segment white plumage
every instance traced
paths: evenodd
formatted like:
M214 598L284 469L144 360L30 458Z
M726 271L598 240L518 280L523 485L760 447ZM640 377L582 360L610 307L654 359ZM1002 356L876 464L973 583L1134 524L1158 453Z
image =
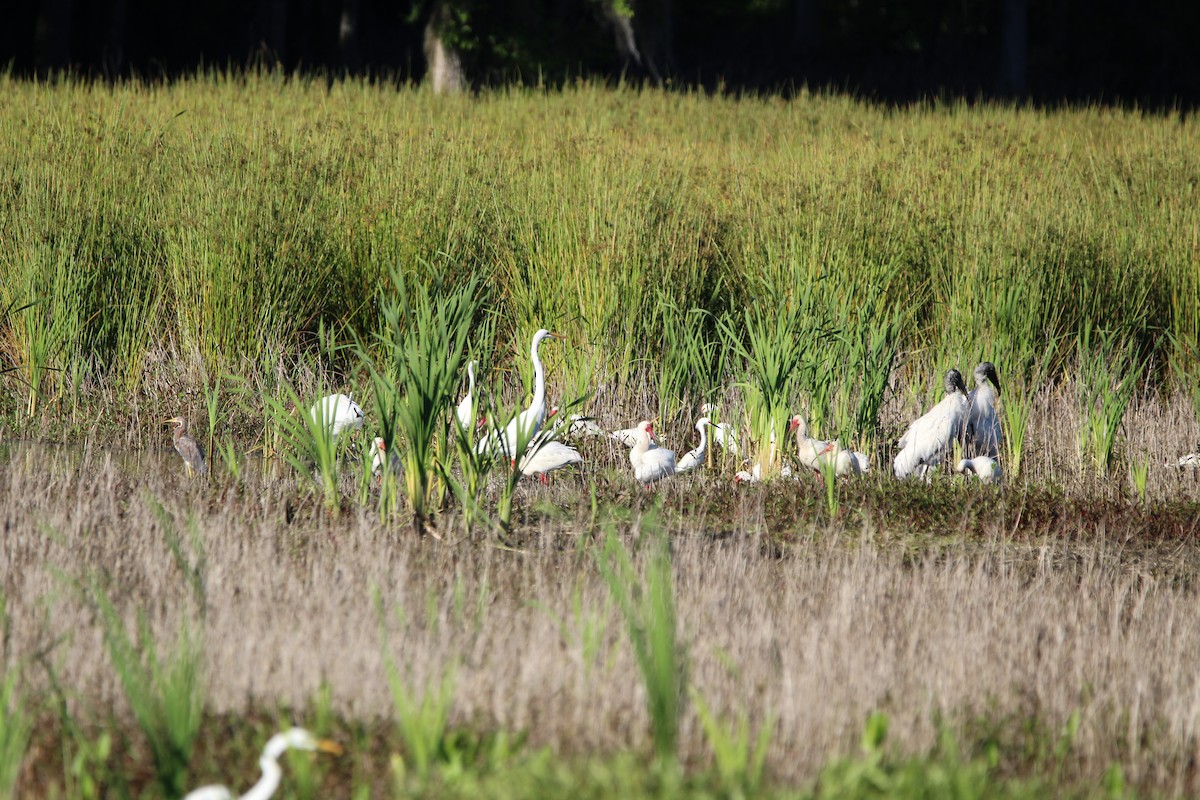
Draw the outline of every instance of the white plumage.
M378 475L386 462L390 470L394 475L400 473L402 468L399 456L392 452L388 452L383 437L374 437L369 453L371 459L372 475Z
M929 468L939 465L954 441L962 436L968 418L969 406L965 386L958 370L947 370L944 380L945 397L928 412L912 423L898 444L901 449L894 459L894 472L897 478L903 478L916 474L927 477Z
M712 438L715 443L732 456L737 456L739 451L737 433L728 425L721 423L710 422L712 433ZM701 407L701 414L707 416L712 414L715 410L715 406L710 403L704 403Z
M564 337L544 329L539 329L532 339L530 355L534 370L534 393L529 407L511 419L502 435L496 430L477 444L477 450L482 453L490 448L496 450L505 458L515 460L519 439L524 439L527 451L540 430L546 416L545 391L545 374L538 350L540 343L546 338L564 339Z
M467 370L469 383L466 395L461 400L456 409L456 417L460 426L465 430L469 430L474 421L475 411L474 395L475 391L475 377L474 370L477 362L473 360L468 363Z
M674 474L676 470L676 457L673 451L660 447L652 441L653 431L650 421L641 421L638 426L638 439L630 452L630 461L634 471L635 478L646 485Z
M708 439L706 429L712 424L708 417L701 417L696 423L695 427L700 436L700 442L698 446L685 454L678 460L675 471L679 473L689 471L704 465Z
M977 456L973 458L960 460L956 466L955 472L963 475L974 474L982 484L1000 483L1002 479L1001 465L993 458L988 456Z
M292 728L284 732L277 733L269 739L262 752L259 762L262 774L258 782L244 794L240 796L241 800L266 800L272 796L277 789L282 779L282 770L277 760L289 749L296 749L308 751L320 751L336 754L342 753L342 748L334 742L317 738L303 728ZM234 800L237 796L228 787L217 785L211 785L196 789L186 795L183 800Z
M582 463L582 458L579 452L573 448L561 442L552 440L543 440L522 458L520 466L521 473L526 476L541 475L544 482L546 473L576 463Z
M965 436L964 451L968 457L980 455L997 458L1002 441L1002 432L996 404L1000 389L999 381L994 365L990 362L982 362L976 368L973 374L975 385L968 395L969 412Z
M323 397L314 404L310 410L311 415L315 421L326 426L335 438L346 429L359 429L363 426L364 415L360 406L349 396L341 394L335 394Z

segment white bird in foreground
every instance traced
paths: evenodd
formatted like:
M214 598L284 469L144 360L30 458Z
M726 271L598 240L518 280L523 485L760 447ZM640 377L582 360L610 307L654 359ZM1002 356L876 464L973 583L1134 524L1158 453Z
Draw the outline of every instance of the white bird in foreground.
M724 450L732 456L737 456L739 451L737 433L724 423L711 423L713 441ZM703 403L700 410L702 415L709 416L715 411L715 406L711 403Z
M996 407L996 403L1000 390L1000 385L994 365L990 362L982 362L975 369L973 374L975 385L968 395L969 413L965 434L964 451L968 457L980 455L994 458L998 456L1003 435Z
M317 738L305 729L299 728L292 728L284 732L277 733L269 739L262 752L259 762L262 771L262 775L258 782L244 794L240 796L240 800L266 800L274 794L281 782L282 772L278 759L289 749L326 752L337 755L342 753L342 747L335 742ZM211 785L196 789L186 795L183 800L233 800L238 797L227 787L220 785Z
M963 475L974 474L980 482L985 484L1000 483L1002 479L1001 465L993 458L988 456L977 456L973 458L960 460L956 466L955 472Z
M660 447L652 442L653 430L650 421L641 421L638 426L639 433L638 440L630 451L630 461L634 471L635 478L649 488L651 483L674 474L676 470L676 457L673 451Z
M334 438L347 429L359 429L363 426L364 416L362 408L349 397L340 393L323 397L312 406L310 413L315 422L325 425Z
M470 431L475 414L474 392L475 388L475 377L474 370L477 362L473 360L467 364L468 382L467 394L461 399L456 409L456 417L461 428L466 431Z
M945 397L928 412L913 422L899 442L900 451L895 457L893 466L896 477L904 478L914 474L925 476L930 468L938 466L954 441L962 436L969 415L969 404L960 372L951 368L944 376Z
M699 432L700 438L699 446L685 454L678 460L675 470L677 474L695 469L704 465L707 446L707 434L706 430L712 423L708 417L702 417L696 422L695 429Z

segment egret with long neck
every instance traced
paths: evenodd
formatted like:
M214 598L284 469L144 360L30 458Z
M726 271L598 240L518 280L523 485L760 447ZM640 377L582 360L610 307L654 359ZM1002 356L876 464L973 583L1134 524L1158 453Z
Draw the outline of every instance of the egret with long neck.
M523 440L527 444L540 430L546 415L545 390L545 370L539 355L539 345L546 337L564 341L565 337L545 329L539 329L533 336L530 351L530 356L534 370L534 394L529 407L511 421L506 428L504 437L505 455L511 459L516 459L519 440Z
M300 728L292 728L286 731L275 734L268 741L262 752L259 762L262 774L257 783L245 793L240 796L240 800L268 800L280 786L282 771L278 761L288 749L296 749L308 751L320 751L339 755L342 751L341 746L334 742L317 738L307 730ZM210 785L195 790L185 795L184 800L233 800L237 796L229 788L219 785Z

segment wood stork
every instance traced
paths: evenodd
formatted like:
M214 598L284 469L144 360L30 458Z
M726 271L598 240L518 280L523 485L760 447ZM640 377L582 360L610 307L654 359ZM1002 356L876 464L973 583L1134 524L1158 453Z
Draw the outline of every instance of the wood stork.
M352 400L351 396L340 394L334 394L323 397L310 408L310 414L315 421L325 426L335 438L348 429L359 429L363 426L364 415L360 406Z
M289 749L296 749L306 751L320 751L337 755L342 753L342 747L335 742L317 738L305 729L299 728L292 728L286 731L275 734L268 741L262 752L259 762L262 774L257 783L244 794L240 795L240 800L266 800L274 794L282 780L282 770L278 762L279 758ZM233 800L238 797L229 788L219 785L211 785L196 789L186 795L183 800Z
M706 430L712 423L708 417L702 417L696 421L695 429L699 432L700 438L699 446L685 454L678 460L675 471L679 473L690 471L704 465L708 439Z
M650 421L641 421L638 426L638 439L630 452L630 461L634 471L635 478L649 488L651 483L673 475L676 470L676 457L673 451L660 447L652 441L653 431Z
M1000 390L1000 385L994 365L990 362L982 362L975 369L973 375L975 384L968 396L969 412L965 435L964 451L967 457L980 455L997 458L1002 440L1002 430L997 412L996 403Z
M975 475L981 483L987 484L1000 483L1003 479L1000 465L994 458L987 456L977 456L972 458L960 460L954 469L956 473L966 475Z
M916 474L927 478L929 469L939 465L954 441L962 436L969 415L969 403L961 374L954 368L946 372L944 379L945 397L928 412L913 422L899 442L900 452L896 455L893 465L896 477L903 478Z
M203 475L207 470L203 448L188 432L188 423L185 417L177 416L172 418L164 420L164 424L170 423L175 425L172 434L174 448L184 461L186 470L189 476L194 473Z

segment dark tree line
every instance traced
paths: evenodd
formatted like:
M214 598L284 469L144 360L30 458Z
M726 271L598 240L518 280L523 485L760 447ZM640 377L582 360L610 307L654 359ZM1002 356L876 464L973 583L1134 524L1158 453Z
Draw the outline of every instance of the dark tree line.
M275 66L330 75L365 73L397 80L432 80L439 89L450 90L514 81L554 84L581 76L616 77L661 84L758 90L829 86L891 101L930 96L1014 96L1046 101L1091 100L1191 107L1200 96L1200 2L1193 0L677 0L212 0L196 3L166 3L159 0L35 0L0 11L0 58L20 75L44 75L65 70L102 79L170 77L202 67L237 68Z

